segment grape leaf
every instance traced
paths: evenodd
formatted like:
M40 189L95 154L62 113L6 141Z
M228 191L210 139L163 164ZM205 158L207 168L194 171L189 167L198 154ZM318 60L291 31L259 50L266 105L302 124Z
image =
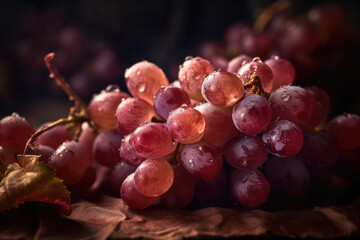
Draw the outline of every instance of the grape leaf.
M34 201L52 203L62 206L64 213L68 215L71 213L70 201L70 193L62 183L63 181L55 176L55 171L44 163L39 161L40 156L34 155L18 155L18 163L6 164L0 164L0 211L12 208L18 208L18 204L22 204L26 201Z

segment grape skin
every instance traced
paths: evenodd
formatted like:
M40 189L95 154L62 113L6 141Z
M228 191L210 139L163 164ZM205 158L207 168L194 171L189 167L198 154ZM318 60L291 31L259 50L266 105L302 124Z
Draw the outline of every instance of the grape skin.
M287 120L280 120L271 123L263 134L262 138L270 153L271 153L277 156L284 157L290 157L295 155L301 150L303 143L303 135L301 129L295 124Z
M244 93L244 88L242 83L240 79L234 74L226 71L226 70L221 69L208 75L204 80L202 84L201 92L205 100L217 106L224 107L228 107L233 105L237 102L243 97Z
M114 130L105 129L97 136L94 142L93 147L93 154L95 158L96 161L102 165L109 167L112 167L121 161L121 159L118 150L123 138L116 129Z
M156 197L161 195L165 193L172 186L174 179L174 172L171 166L165 159L161 158L151 158L153 159L148 159L141 163L136 170L134 176L134 181L136 189L143 195L149 197Z
M171 112L168 118L166 123L167 129L173 139L181 143L188 144L198 141L202 138L205 128L205 120L202 114L197 110L191 107L187 106L182 106Z
M182 166L191 174L205 181L209 181L210 180L217 175L217 173L221 170L223 162L221 152L212 145L206 142L201 141L199 142L187 145L183 145L183 146L180 152L180 157Z

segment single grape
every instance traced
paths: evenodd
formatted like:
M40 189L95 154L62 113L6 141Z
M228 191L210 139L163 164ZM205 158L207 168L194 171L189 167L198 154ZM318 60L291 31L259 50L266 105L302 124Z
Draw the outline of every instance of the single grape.
M121 161L120 155L118 150L121 144L123 137L116 129L114 130L113 130L106 129L101 132L100 133L96 138L93 145L93 154L95 158L96 161L102 165L109 167L112 167Z
M295 155L301 150L303 143L303 135L301 129L295 124L287 120L280 120L270 123L266 130L263 134L262 139L268 149L270 153L282 157L290 157Z
M134 97L138 98L143 99L149 103L149 104L153 105L153 100L155 95L161 87L169 85L168 79L166 77L163 71L156 65L147 61L143 61L137 63L133 65L125 71L125 79L127 87L130 92Z
M186 206L190 203L194 196L195 185L194 183L193 176L186 171L182 166L173 166L174 174L174 181L171 187L167 192L160 196L160 204L165 207L172 208L182 208Z
M242 48L244 54L246 54L250 56L255 56L263 58L269 57L268 56L272 48L272 44L271 41L267 35L263 33L259 33L252 31L251 31L243 37L241 44L241 50Z
M156 197L149 197L142 195L137 189L136 190L134 177L135 173L132 173L125 179L121 187L120 194L121 192L121 197L125 204L131 208L136 209L141 209L145 208L149 206L155 201Z
M187 145L183 145L180 154L181 163L184 168L191 174L205 181L209 181L210 180L217 175L221 168L223 163L222 156L221 152L215 147L209 143L201 141L191 144Z
M236 51L242 50L241 49L241 44L243 39L251 30L251 28L247 25L241 22L236 22L228 27L225 32L224 36L224 40L225 42L230 48L235 50Z
M238 130L245 134L249 136L255 136L260 133L263 132L268 125L271 121L272 117L272 111L269 103L268 103L267 99L259 95L255 94L250 94L245 97L237 103L234 106L232 110L232 119L234 124Z
M234 58L230 61L229 62L227 66L227 71L233 73L237 73L240 68L243 65L247 63L252 61L253 57L252 59L250 56L243 54L241 54Z
M50 159L49 165L56 170L56 176L63 180L65 185L71 185L76 183L80 181L84 175L86 170L89 165L89 156L85 149L77 142L73 141L66 141L56 149Z
M289 85L294 82L295 76L295 69L293 65L288 61L279 57L280 56L272 56L272 57L264 62L265 64L269 66L272 71L274 77L273 78L273 86L272 91L279 88L283 86Z
M201 112L205 119L205 129L204 134L202 139L212 144L217 147L223 147L227 141L236 136L238 132L232 120L232 116L231 109L222 108L214 106L210 103L203 103L203 104L196 106L195 109Z
M134 131L138 127L146 121L150 121L156 114L153 106L146 101L142 99L138 98L128 98L121 102L118 106L116 110L116 114L117 124L119 130L121 134L126 135Z
M265 177L260 171L256 169L252 170L239 169L235 169L232 173L230 179L230 189L232 194L237 202L238 202L243 206L247 208L257 208L261 206L268 200L270 192L270 187L269 183Z
M37 145L34 149L30 149L28 153L28 154L35 155L40 155L40 156L39 160L45 163L47 163L49 162L52 155L55 151L53 148L45 145Z
M224 158L229 164L235 168L242 169L255 169L261 166L266 160L268 156L268 151L265 146L260 137L257 136L253 137L248 137L240 133L239 135L227 142L224 148Z
M187 106L183 106L178 108L171 112L168 118L166 123L168 132L169 132L173 139L181 143L187 144L195 142L200 140L204 134L205 126L205 120L202 114L197 110L191 107Z
M290 197L298 197L304 195L308 191L310 184L310 177L309 173L307 169L302 162L295 158L291 158L271 157L266 163L263 170L264 174L268 180L271 186L271 191L275 198Z
M181 86L184 91L188 94L190 98L198 101L202 101L204 99L201 93L201 87L204 80L205 76L215 71L210 62L202 58L198 57L192 58L188 57L183 64L179 68L178 78Z
M147 158L159 157L163 157L171 153L175 150L175 142L172 141L172 138L168 132L165 125L161 123L147 123L142 126L137 128L133 133L131 137L130 142L133 148L136 152L138 154L142 157Z
M214 105L222 107L228 107L233 105L243 97L244 91L244 87L240 79L234 74L226 71L226 70L221 69L208 75L204 80L202 84L201 91L202 95L206 100Z
M178 87L170 85L170 86L161 87L157 93L156 94L154 100L154 107L156 112L162 119L166 120L168 117L170 112L183 105L184 104L189 105L191 104L190 99L186 92L182 89Z
M360 147L360 116L353 114L349 114L345 113L336 117L329 122L327 128L327 132L336 139L339 146L341 150L352 150Z
M34 127L24 118L15 113L11 115L3 118L0 121L1 128L0 129L0 141L1 139L0 145L4 147L17 153L23 153L26 143L31 136L35 131Z
M48 146L54 149L58 148L63 142L67 141L71 141L73 138L73 134L64 126L59 125L51 129L46 131L39 136L36 141L37 144L42 145ZM40 129L48 124L43 124L39 129Z
M123 100L129 97L127 93L119 91L121 90L115 87L101 92L100 94L94 96L89 105L88 109L91 119L98 125L102 128L107 129L115 129L117 126L117 121L115 117L115 113L118 106Z
M322 168L327 167L333 164L338 158L340 154L340 150L337 143L335 139L328 134L324 132L307 131L303 133L304 137L304 141L303 146L298 156L309 166L313 166L318 168Z
M120 67L121 69L120 64L115 53L111 50L105 49L107 50L102 50L98 51L97 56L93 59L92 64L92 73L96 78L100 79L105 82L109 83L113 80L117 79L120 75L121 74Z
M161 158L151 158L153 159L148 159L141 163L138 167L135 172L134 179L136 188L142 195L150 197L156 197L161 195L165 193L172 186L174 179L174 172L171 166L165 159Z
M269 101L272 109L273 115L273 119L281 118L282 119L288 120L296 124L300 124L310 119L314 113L316 108L316 102L314 98L308 91L303 88L295 86L285 86L274 91L270 96Z
M270 68L258 58L254 58L251 62L244 64L238 71L238 73L243 84L245 84L251 81L251 76L254 75L258 76L260 79L262 87L265 92L269 92L272 90L273 86L273 74Z
M123 162L121 162L116 165L115 164L114 170L113 168L109 177L109 182L115 196L120 196L120 192L121 186L125 179L136 170L136 167L129 165Z

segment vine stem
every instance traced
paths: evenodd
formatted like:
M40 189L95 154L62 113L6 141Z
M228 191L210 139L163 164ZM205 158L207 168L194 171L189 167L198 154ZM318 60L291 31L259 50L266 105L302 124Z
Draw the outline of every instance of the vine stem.
M176 165L178 162L176 158L177 155L181 149L183 144L178 142L175 149L173 154L172 154L168 160L168 161L170 164L171 165Z
M279 0L272 4L268 7L263 10L258 17L257 20L253 26L254 30L259 33L263 32L268 23L274 18L274 16L287 9L291 7L292 3L288 0Z
M53 66L51 63L52 59L54 58L55 54L56 53L52 52L48 54L44 57L45 64L50 72L49 78L54 78L58 86L60 86L69 97L69 99L75 102L75 106L71 109L70 114L70 115L74 115L76 108L80 110L79 116L80 115L86 118L89 118L89 116L86 105L81 99L72 89L69 85L59 73Z
M248 83L244 84L244 89L251 88L251 94L255 94L260 95L266 98L269 98L270 94L264 91L262 87L260 77L256 75L251 75L251 79Z

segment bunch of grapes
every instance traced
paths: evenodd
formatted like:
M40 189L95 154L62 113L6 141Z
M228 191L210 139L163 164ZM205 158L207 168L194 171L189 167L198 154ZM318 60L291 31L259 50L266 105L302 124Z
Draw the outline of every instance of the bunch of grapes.
M111 85L94 97L87 107L76 95L50 63L53 54L44 58L52 75L77 104L68 117L42 126L37 130L23 118L16 114L3 118L0 122L0 161L8 164L16 161L16 153L41 155L41 160L56 170L56 174L73 193L83 197L95 189L108 188L112 195L119 197L131 208L142 209L154 204L171 208L184 208L192 202L216 204L220 202L235 203L247 208L257 208L266 203L271 195L275 200L300 198L330 179L330 186L340 186L339 182L351 184L357 182L360 144L360 116L353 114L341 115L326 123L331 100L325 91L317 87L304 88L292 85L295 78L294 67L290 62L279 57L273 57L263 62L259 57L252 59L244 55L234 58L226 69L215 70L209 61L200 57L187 57L179 68L178 79L170 84L164 72L156 65L147 61L136 63L125 71L125 82L131 96L116 85Z

